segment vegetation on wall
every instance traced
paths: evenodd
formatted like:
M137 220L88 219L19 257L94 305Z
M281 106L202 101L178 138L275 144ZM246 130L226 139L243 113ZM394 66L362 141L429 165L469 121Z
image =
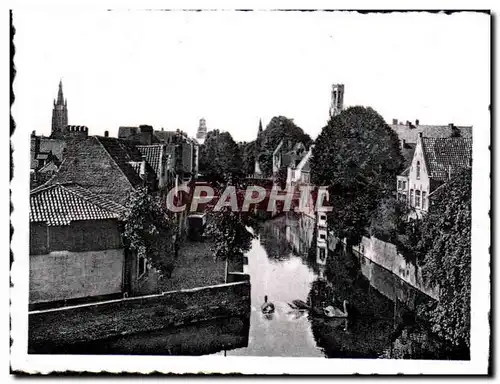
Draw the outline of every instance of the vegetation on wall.
M162 201L159 195L155 195L149 194L146 188L141 188L132 191L125 205L127 209L124 219L123 237L126 244L130 249L136 252L139 257L145 257L149 264L157 270L161 276L170 276L174 267L175 253L174 243L173 239L176 232L176 224L174 220L162 206Z
M422 271L425 278L435 285L440 287L440 301L433 306L421 308L421 312L433 325L434 331L457 346L470 347L470 341L471 246L471 169L465 169L452 180L438 190L428 213L421 223L421 237L418 247L420 253L425 255L422 261Z

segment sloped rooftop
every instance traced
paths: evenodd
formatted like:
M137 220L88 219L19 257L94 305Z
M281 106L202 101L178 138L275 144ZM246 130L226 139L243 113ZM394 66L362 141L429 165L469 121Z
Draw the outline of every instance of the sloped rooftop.
M422 137L422 143L423 151L429 171L430 177L437 180L447 180L450 172L454 173L463 168L470 167L472 158L472 139L460 137L438 138L434 138Z
M121 205L101 197L74 183L62 184L57 183L49 186L42 186L33 190L30 195L30 222L44 222L51 226L56 226L69 225L72 221L85 220L93 220L120 219L121 215L125 213L125 208Z

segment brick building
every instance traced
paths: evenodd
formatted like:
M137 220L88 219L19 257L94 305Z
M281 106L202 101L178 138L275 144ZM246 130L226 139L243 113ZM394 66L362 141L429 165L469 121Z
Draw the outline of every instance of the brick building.
M65 183L39 187L31 192L30 199L30 297L29 301L31 306L50 306L67 305L116 297L121 297L125 294L132 296L145 294L156 293L158 288L158 279L156 271L147 267L146 261L124 247L121 236L122 218L126 210L122 205L95 194L75 183Z
M449 180L463 168L471 167L472 163L472 139L463 137L447 137L443 138L429 137L424 137L422 131L418 136L413 158L410 167L397 177L397 191L399 199L407 202L409 206L415 209L417 217L421 217L422 213L427 211L429 207L429 198L435 190Z

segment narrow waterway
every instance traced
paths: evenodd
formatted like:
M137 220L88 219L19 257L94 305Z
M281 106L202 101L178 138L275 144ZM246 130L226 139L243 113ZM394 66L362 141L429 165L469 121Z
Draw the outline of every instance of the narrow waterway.
M441 344L430 337L426 329L407 321L418 303L429 302L428 298L390 272L361 256L344 250L340 244L331 245L328 250L325 243L316 243L315 219L305 216L283 216L262 224L247 256L243 271L250 275L251 289L251 313L249 319L231 318L171 329L125 336L86 346L77 353L176 355L272 356L291 357L370 358L449 358ZM331 305L341 308L345 299L349 304L349 310L357 314L356 320L329 318L295 310L289 304L294 300L301 300L319 309ZM272 315L262 315L261 306L266 295L276 308Z

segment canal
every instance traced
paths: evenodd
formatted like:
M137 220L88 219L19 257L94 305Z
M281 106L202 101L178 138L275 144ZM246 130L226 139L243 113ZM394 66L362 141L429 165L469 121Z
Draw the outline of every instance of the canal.
M231 318L178 328L126 336L86 346L80 353L172 355L272 356L289 357L368 358L413 358L418 359L459 358L450 354L442 342L434 338L422 324L414 321L414 310L419 303L430 303L430 299L385 269L354 253L345 251L341 244L330 241L325 253L321 253L322 245L316 242L315 220L307 216L286 215L263 223L257 230L257 236L245 258L244 272L250 275L251 287L251 313L249 319ZM294 300L301 300L319 309L331 304L341 309L344 299L349 303L348 309L357 315L354 320L330 319L294 309L289 304ZM266 295L275 306L275 312L271 315L264 315L260 309Z

